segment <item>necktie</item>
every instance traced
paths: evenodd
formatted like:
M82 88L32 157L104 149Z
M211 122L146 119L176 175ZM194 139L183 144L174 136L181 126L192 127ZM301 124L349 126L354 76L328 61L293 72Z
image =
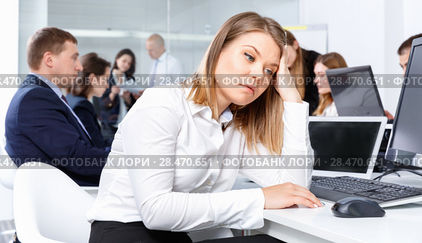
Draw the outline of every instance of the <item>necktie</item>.
M63 94L61 97L67 104L68 104L67 100Z
M152 87L155 86L155 78L157 70L157 66L159 61L157 58L154 63L153 68L150 79L150 85L148 86Z

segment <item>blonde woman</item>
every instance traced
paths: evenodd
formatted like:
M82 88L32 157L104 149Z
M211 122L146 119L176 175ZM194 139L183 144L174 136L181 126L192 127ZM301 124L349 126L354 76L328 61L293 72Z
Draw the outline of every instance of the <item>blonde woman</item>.
M331 94L331 89L328 82L326 74L326 70L330 69L347 67L346 61L344 59L341 55L335 52L331 52L318 57L315 63L314 71L316 75L315 82L318 88L319 98L319 102L318 106L313 115L320 116L338 116L337 110Z
M308 135L308 105L302 101L296 89L289 86L285 79L274 79L275 74L287 74L286 60L282 57L284 45L284 31L276 21L251 12L246 12L231 17L219 30L209 47L197 72L185 87L147 89L139 102L134 105L120 125L113 142L111 154L101 177L98 197L88 216L92 223L90 242L192 242L186 232L202 230L215 233L212 237L228 237L231 233L229 228L244 229L259 228L263 226L263 209L282 209L298 204L312 208L321 206L320 201L306 188L310 185L312 163L278 168L253 168L230 164L216 164L214 160L202 160L208 156L231 155L250 159L252 155L303 156L312 155ZM125 168L117 168L112 165L115 157L126 158L130 155L150 159L158 162L147 167L129 165ZM231 190L236 178L240 172L263 187L255 189ZM280 242L271 237L263 235L228 239L223 242ZM195 166L173 159L174 155L192 160Z

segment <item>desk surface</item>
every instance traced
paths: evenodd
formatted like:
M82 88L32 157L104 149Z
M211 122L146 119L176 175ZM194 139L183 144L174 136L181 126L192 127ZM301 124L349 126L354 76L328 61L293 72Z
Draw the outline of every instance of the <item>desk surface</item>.
M333 216L331 209L332 203L325 202L325 207L315 209L305 208L293 208L278 210L267 210L264 212L265 226L259 231L288 242L325 242L329 241L338 242L397 242L401 243L416 242L422 242L422 204L410 204L388 208L386 209L386 215L381 218L340 218ZM392 175L385 178L381 181L391 182L416 186L422 185L422 177L405 174L407 172L401 172L402 176Z
M410 242L422 242L422 235L420 234L422 223L422 205L414 204L386 209L386 216L379 218L342 218L334 217L331 211L332 203L327 203L324 207L315 209L303 208L292 208L280 210L266 210L263 215L266 220L265 227L260 231L289 242L323 242L327 241L342 242L397 242L401 243Z

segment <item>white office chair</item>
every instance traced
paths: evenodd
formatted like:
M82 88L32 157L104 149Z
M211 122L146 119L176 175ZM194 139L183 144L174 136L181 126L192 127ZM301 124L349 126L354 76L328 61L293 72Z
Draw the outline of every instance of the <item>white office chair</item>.
M4 136L0 136L0 185L8 189L13 190L14 177L16 172L17 167L16 166L8 155L4 148L6 143L5 137Z
M14 188L14 208L15 224L18 237L22 242L66 242L73 243L88 242L90 231L90 225L87 221L86 216L87 209L93 204L94 199L65 174L58 169L48 164L36 162L31 162L24 164L18 168L15 179Z
M8 241L5 239L11 239L15 232L13 224L13 218L14 220L13 211L13 189L14 177L17 169L14 163L9 157L6 152L3 148L5 144L4 135L0 139L0 199L0 228L2 229L0 232L0 241Z

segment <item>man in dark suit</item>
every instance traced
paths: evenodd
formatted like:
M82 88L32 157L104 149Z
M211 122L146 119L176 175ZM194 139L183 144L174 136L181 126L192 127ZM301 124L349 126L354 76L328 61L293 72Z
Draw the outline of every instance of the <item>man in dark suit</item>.
M78 58L77 40L68 32L55 28L48 27L39 30L30 38L27 48L27 54L28 62L31 72L25 79L11 101L6 117L6 150L17 166L30 161L39 161L54 165L65 173L81 186L93 186L98 185L101 172L109 153L105 149L94 147L93 143L85 128L68 104L60 89L74 82L78 73L82 68Z

